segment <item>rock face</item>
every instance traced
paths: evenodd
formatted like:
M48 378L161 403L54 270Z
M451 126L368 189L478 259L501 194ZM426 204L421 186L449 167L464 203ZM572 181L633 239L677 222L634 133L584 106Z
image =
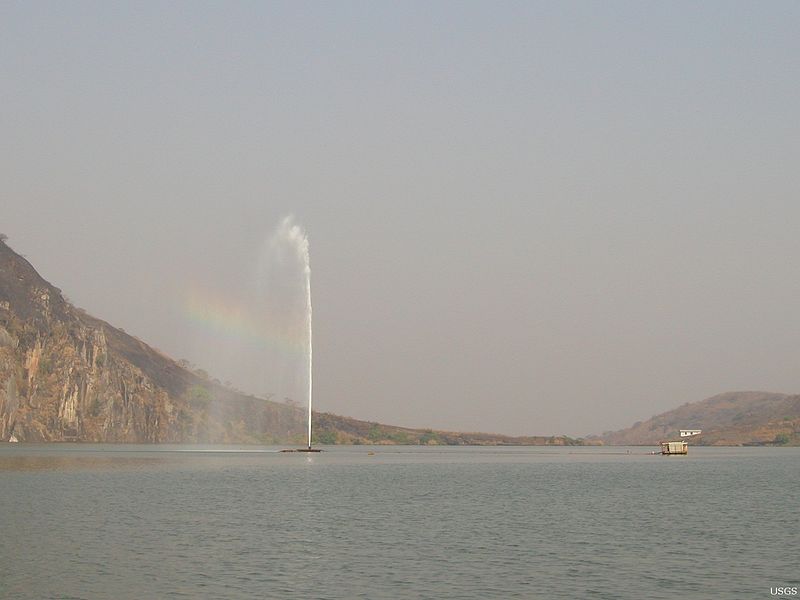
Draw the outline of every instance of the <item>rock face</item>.
M46 282L29 263L0 240L0 441L8 441L12 436L21 441L169 442L241 442L284 443L301 441L305 414L299 409L236 393L193 373L137 339L69 304L58 289Z

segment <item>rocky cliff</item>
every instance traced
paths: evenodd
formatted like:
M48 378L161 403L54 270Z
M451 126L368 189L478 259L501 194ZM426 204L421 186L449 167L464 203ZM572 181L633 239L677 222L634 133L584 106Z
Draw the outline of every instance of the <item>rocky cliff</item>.
M216 384L183 367L141 341L69 304L59 290L43 279L28 262L0 240L0 440L40 441L167 442L247 442L280 443L301 441L305 414L299 409L236 393Z

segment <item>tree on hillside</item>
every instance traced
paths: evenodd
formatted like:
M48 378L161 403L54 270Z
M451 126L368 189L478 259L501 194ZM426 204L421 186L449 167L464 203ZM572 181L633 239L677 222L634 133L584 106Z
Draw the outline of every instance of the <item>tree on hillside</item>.
M788 444L790 440L790 436L786 433L782 433L777 435L776 436L773 442L776 445L786 445Z
M6 234L2 233L0 233L0 242L4 243L8 240L8 236Z

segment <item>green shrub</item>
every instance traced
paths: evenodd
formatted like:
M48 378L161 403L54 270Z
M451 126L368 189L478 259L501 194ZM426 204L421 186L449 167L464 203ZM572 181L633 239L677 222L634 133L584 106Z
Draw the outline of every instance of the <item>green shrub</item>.
M398 444L406 444L410 443L410 441L408 433L401 431L389 435L389 439L393 441Z
M320 444L327 445L332 445L337 443L337 437L335 432L328 430L314 432L313 441Z
M382 439L383 435L378 425L372 425L367 435L368 439L374 442L378 441Z
M439 443L440 439L439 435L432 431L425 431L419 438L419 443L425 445L434 442Z
M195 409L203 410L207 410L213 398L211 392L206 388L200 385L195 385L188 389L188 398L190 406Z

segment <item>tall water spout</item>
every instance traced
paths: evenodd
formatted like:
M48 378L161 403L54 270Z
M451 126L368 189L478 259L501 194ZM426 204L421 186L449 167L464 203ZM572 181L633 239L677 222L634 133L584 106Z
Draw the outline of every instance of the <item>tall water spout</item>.
M313 380L313 339L312 316L311 283L311 276L309 246L307 236L303 236L304 243L303 248L304 267L306 278L306 300L307 316L308 338L308 448L311 449L312 443L312 402Z
M312 448L312 404L313 382L313 339L311 285L311 277L309 243L307 235L299 225L293 224L293 217L286 217L281 224L279 230L293 246L303 264L305 277L306 305L307 337L308 397L308 410L307 437L308 449Z

